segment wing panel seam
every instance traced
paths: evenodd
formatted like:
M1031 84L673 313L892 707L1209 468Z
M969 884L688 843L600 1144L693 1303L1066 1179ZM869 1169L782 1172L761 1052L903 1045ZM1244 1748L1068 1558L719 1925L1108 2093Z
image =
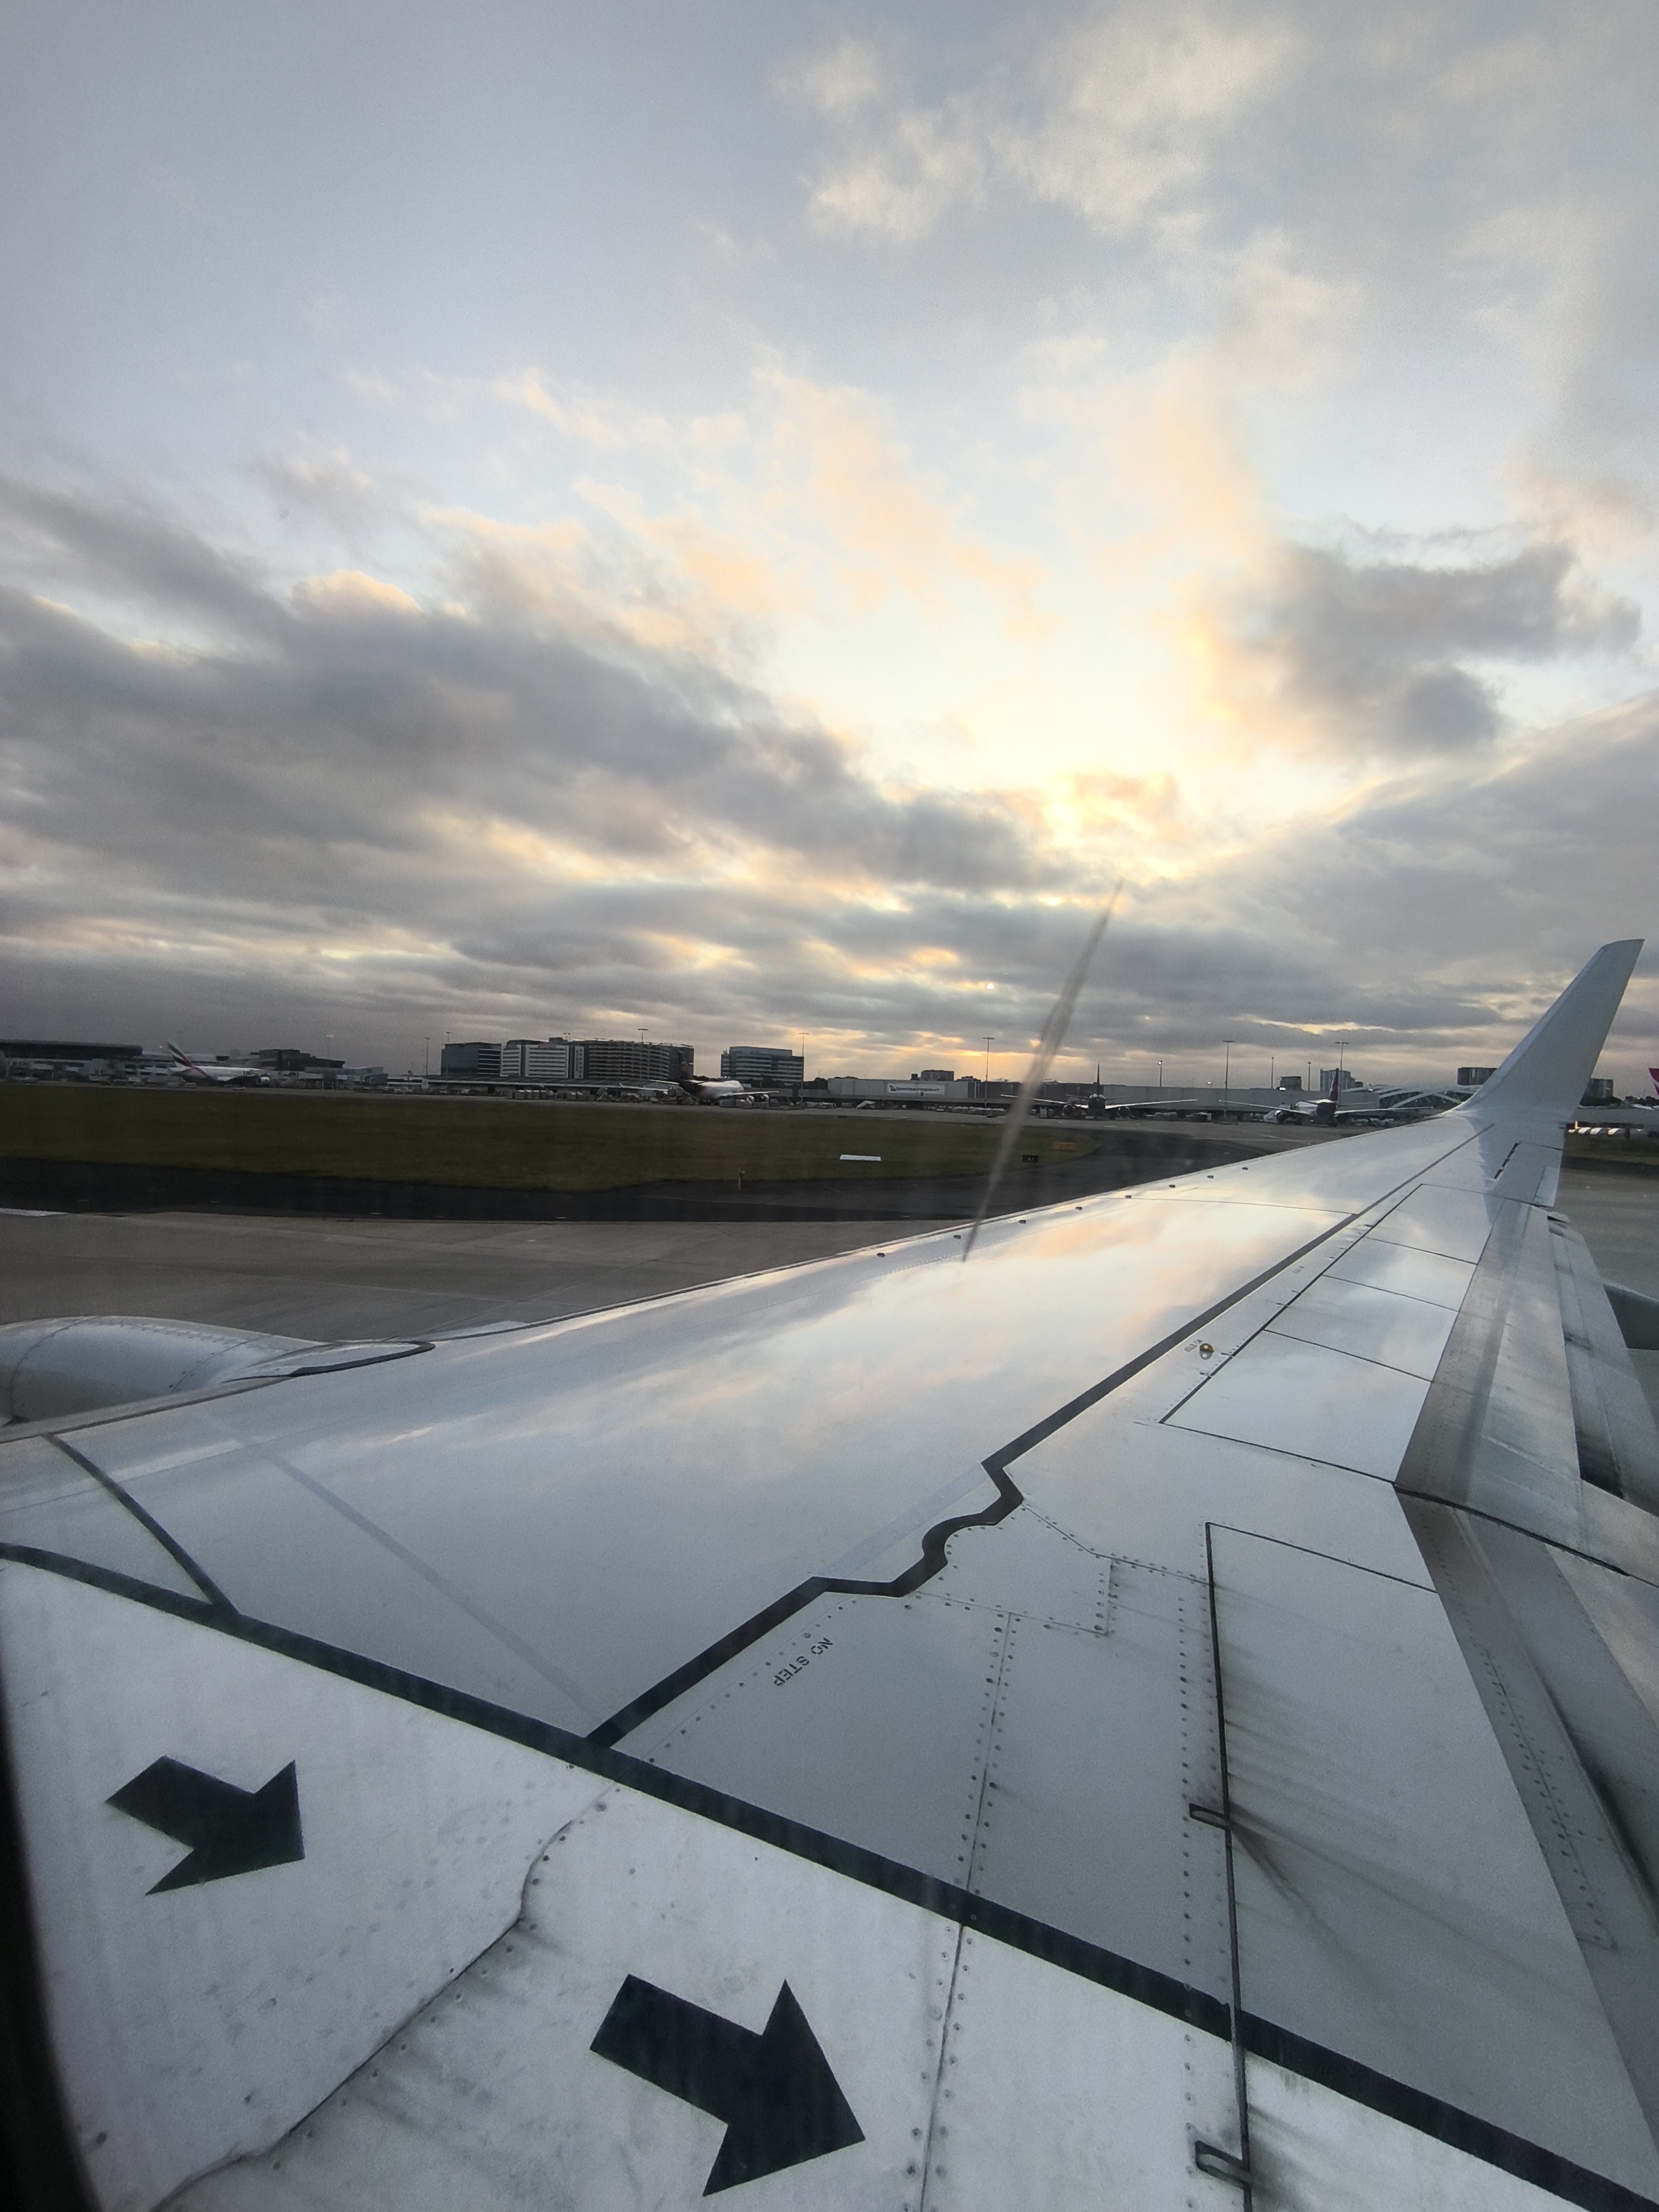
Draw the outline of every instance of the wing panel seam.
M126 1510L197 1585L212 1605L228 1613L235 1610L226 1595L195 1561L186 1550L124 1486L58 1434L52 1434L48 1440L84 1473L90 1476L115 1502Z
M1171 1351L1194 1328L1201 1328L1352 1224L1360 1213L1352 1211L1203 1311L1185 1318L1180 1327L1038 1422L981 1462L1000 1495L981 1511L940 1521L925 1532L921 1556L900 1576L887 1583L812 1575L648 1688L592 1731L589 1740L600 1747L611 1746L824 1593L905 1597L945 1566L949 1538L963 1528L994 1526L1024 1503L1024 1494L1006 1471L1010 1462L1028 1453Z

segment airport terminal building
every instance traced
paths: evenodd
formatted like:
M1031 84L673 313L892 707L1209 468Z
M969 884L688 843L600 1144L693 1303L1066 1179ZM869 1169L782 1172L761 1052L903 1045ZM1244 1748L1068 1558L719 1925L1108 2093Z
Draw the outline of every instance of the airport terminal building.
M749 1086L761 1088L798 1087L804 1082L804 1057L787 1048L752 1045L732 1045L721 1053L719 1074L722 1079L735 1079Z
M441 1058L441 1075L443 1080L476 1083L585 1084L602 1086L685 1080L695 1073L695 1048L689 1044L662 1044L634 1039L594 1039L577 1041L555 1036L545 1039L518 1038L501 1043L478 1040L445 1043Z

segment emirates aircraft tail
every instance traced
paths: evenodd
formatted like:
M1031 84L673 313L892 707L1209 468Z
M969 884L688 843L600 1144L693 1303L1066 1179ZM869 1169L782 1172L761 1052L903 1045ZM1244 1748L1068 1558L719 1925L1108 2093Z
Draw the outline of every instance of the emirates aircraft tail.
M264 1086L270 1079L264 1071L252 1066L219 1062L205 1065L191 1058L173 1041L167 1039L167 1048L173 1057L176 1071L187 1082L244 1087Z

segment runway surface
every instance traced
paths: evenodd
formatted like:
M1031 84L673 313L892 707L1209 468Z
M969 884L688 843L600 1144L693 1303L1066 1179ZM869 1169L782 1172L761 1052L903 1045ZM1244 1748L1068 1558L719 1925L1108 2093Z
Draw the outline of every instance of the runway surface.
M496 1321L543 1321L878 1243L884 1231L881 1223L506 1223L300 1218L210 1213L0 1215L0 1322L79 1313L145 1314L319 1339L433 1334Z

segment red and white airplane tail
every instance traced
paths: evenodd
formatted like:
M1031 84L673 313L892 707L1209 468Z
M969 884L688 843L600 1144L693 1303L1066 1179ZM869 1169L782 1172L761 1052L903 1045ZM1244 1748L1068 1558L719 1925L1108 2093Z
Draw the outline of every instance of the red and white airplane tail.
M195 1060L172 1040L167 1040L167 1048L173 1055L179 1072L189 1082L206 1083L216 1085L262 1086L270 1079L264 1071L246 1065L222 1063L206 1066Z

